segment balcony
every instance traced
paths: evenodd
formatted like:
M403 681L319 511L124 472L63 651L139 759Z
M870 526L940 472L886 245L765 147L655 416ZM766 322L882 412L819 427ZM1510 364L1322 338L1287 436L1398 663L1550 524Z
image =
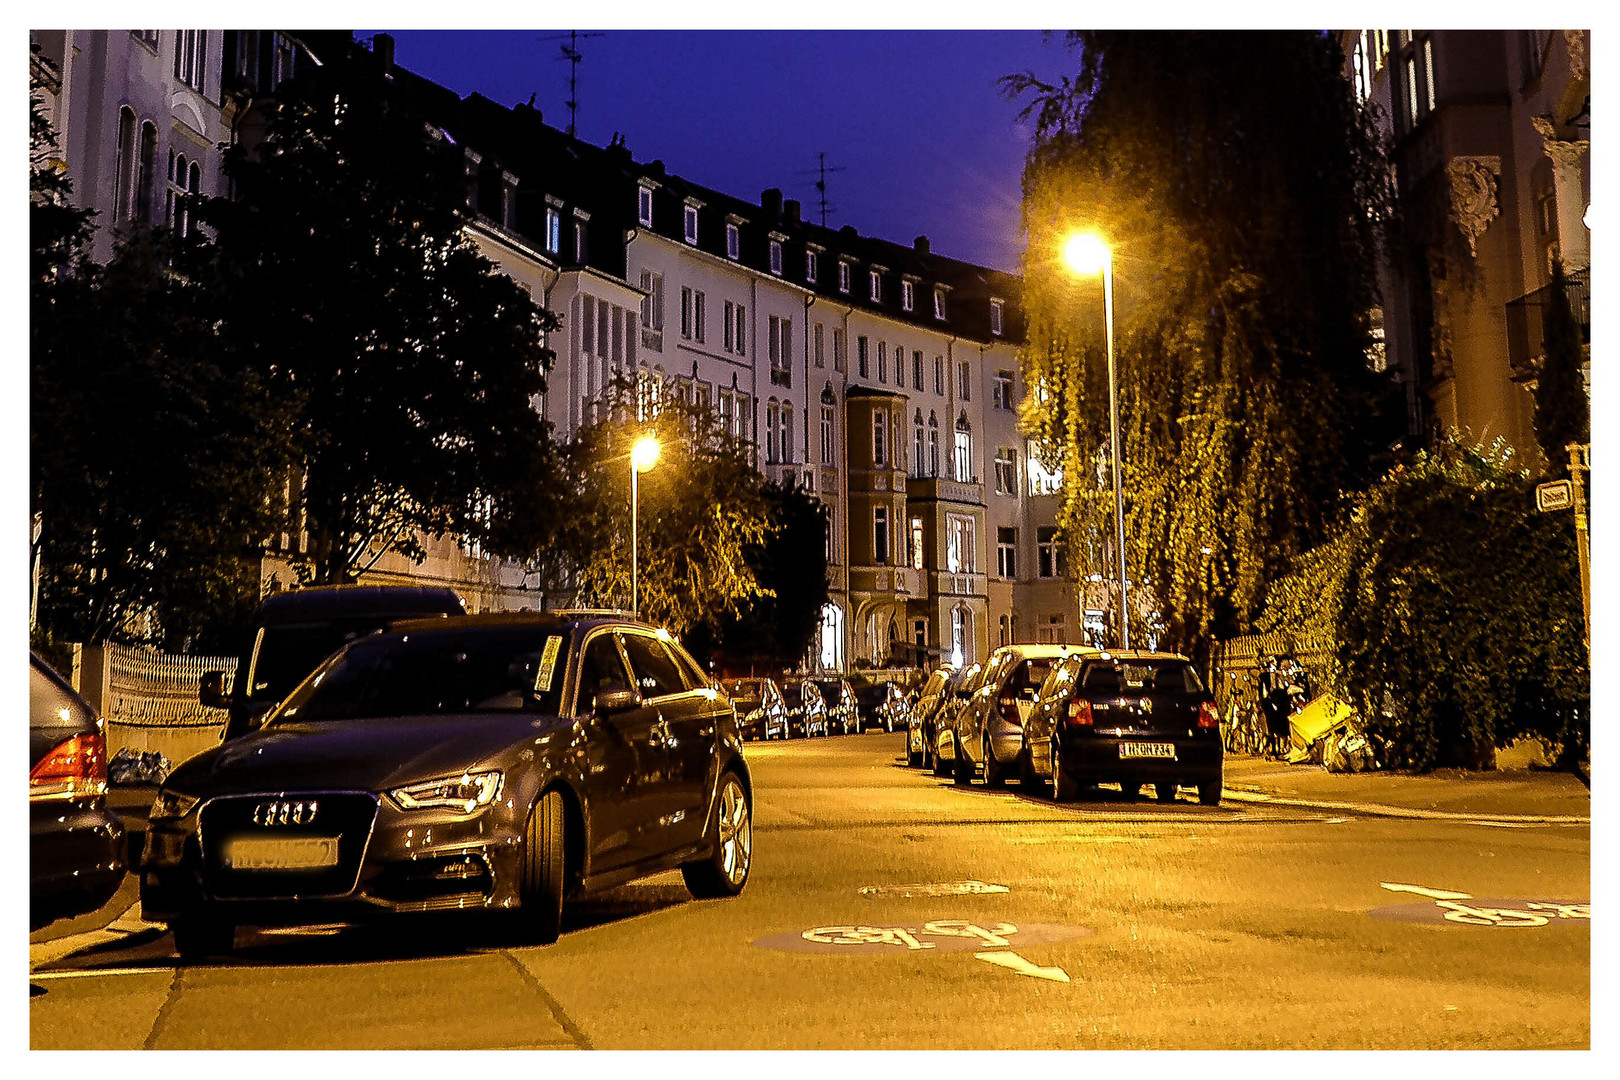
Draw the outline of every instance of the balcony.
M976 480L963 482L946 477L921 477L913 476L906 479L906 491L908 500L941 501L977 506L984 506L983 485Z
M909 597L919 598L923 596L923 574L908 566L854 566L849 569L849 587L851 591L874 593L896 593L900 598Z
M1545 307L1552 297L1552 286L1548 285L1505 304L1509 363L1514 378L1520 380L1533 378L1539 368L1543 353L1543 320ZM1566 295L1575 320L1580 327L1583 345L1590 345L1590 312L1589 271L1583 268L1569 273Z

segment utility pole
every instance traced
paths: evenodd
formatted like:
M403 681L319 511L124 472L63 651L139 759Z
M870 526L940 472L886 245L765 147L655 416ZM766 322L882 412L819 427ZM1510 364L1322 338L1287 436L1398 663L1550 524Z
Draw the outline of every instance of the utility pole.
M576 125L578 101L577 88L577 77L578 67L583 59L583 54L578 46L581 39L605 36L598 32L581 32L572 29L566 36L567 43L560 46L560 58L570 62L569 97L566 103L569 110L570 118L567 131L570 137L576 137ZM559 35L538 39L542 41L563 41L566 35Z
M1586 494L1590 469L1590 444L1571 443L1566 447L1569 457L1570 482L1573 488L1573 502L1583 607L1583 622L1587 647L1590 651L1590 610L1589 529Z

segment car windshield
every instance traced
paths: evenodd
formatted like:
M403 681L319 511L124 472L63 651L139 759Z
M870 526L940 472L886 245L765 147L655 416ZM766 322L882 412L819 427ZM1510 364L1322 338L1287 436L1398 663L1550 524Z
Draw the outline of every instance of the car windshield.
M256 702L276 702L284 697L335 652L349 642L376 632L387 625L387 618L378 618L262 627L256 637L249 661L244 700Z
M568 636L563 628L528 626L431 631L381 635L354 642L305 684L280 708L272 722L308 722L413 715L514 712L558 715L568 656Z
M835 680L815 680L817 686L822 690L824 698L829 702L835 703L842 700L843 693L842 684Z
M787 684L782 689L782 695L786 704L790 707L797 707L802 704L803 694L802 684Z
M1185 660L1167 659L1133 660L1122 659L1091 663L1083 680L1083 689L1089 694L1201 693L1202 686L1192 665Z

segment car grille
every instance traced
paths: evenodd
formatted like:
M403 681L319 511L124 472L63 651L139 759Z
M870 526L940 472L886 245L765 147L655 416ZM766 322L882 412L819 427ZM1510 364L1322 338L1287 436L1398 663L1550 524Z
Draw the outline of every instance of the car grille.
M311 898L341 896L354 890L379 806L376 796L368 792L296 792L223 797L210 800L200 809L199 830L205 889L217 899ZM225 845L238 838L303 839L338 836L336 865L314 868L286 869L237 869L226 864ZM264 809L269 804L315 800L320 805L314 821L295 822L296 813L283 820ZM261 823L268 817L279 819L271 824Z

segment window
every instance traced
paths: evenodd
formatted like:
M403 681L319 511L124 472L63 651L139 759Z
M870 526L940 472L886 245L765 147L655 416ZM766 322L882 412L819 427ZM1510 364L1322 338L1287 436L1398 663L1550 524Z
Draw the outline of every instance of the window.
M1415 126L1418 119L1418 97L1416 61L1414 57L1408 57L1405 65L1407 89L1408 119L1409 125Z
M734 223L727 223L726 228L726 256L734 260L740 258L740 231L738 225Z
M734 431L735 423L734 395L731 390L723 388L718 391L717 410L722 431L729 435Z
M834 369L838 372L844 372L846 365L846 354L845 335L843 330L834 328L833 335Z
M881 408L874 410L872 416L873 438L873 464L877 467L885 467L887 460L887 412Z
M697 290L694 294L693 313L693 336L698 343L705 343L705 293Z
M746 308L740 304L735 307L735 330L734 337L736 354L740 356L746 355Z
M818 322L813 325L813 357L815 366L819 368L825 368L824 347L824 325Z
M992 334L999 336L1003 334L1003 301L993 298L990 303L990 326Z
M723 346L726 351L734 351L735 331L735 305L730 301L726 301L724 305L723 318Z
M681 287L680 334L683 339L691 339L693 335L692 329L693 321L693 290L687 287Z
M924 366L923 353L919 350L913 352L912 371L914 389L921 391L923 387L924 376L923 372Z
M875 507L873 513L873 541L874 563L878 565L887 565L889 561L889 512L888 507Z
M1425 69L1425 86L1427 111L1433 111L1436 107L1436 93L1432 37L1425 37L1422 44Z
M1364 102L1371 93L1371 78L1370 61L1367 48L1368 31L1359 31L1352 52L1352 66L1357 102Z
M944 396L945 392L944 359L942 355L937 355L934 359L934 391L936 395Z
M1050 579L1062 576L1064 569L1064 559L1056 537L1057 531L1055 527L1049 526L1037 527L1037 576L1044 579Z
M959 384L958 389L958 396L961 401L966 402L971 400L971 369L968 361L961 361L958 365Z
M820 460L822 465L832 465L834 461L834 425L835 411L832 405L822 405L820 411Z
M573 260L576 265L584 265L587 260L587 226L583 220L575 220L573 224Z
M922 517L912 517L910 522L911 532L911 564L913 568L920 571L924 569L924 544L923 521Z
M176 154L172 149L169 153L168 184L165 200L165 224L173 229L177 236L184 237L189 234L191 221L191 208L187 205L186 196L200 194L200 166L184 154Z
M813 250L806 251L805 279L808 284L815 284L817 281L818 263L818 253Z
M596 302L594 297L587 295L581 295L581 349L588 356L595 355L595 328L596 324L595 313Z
M936 288L933 293L934 309L934 317L939 320L944 320L946 317L946 299L945 290L941 288Z
M951 610L951 658L954 665L959 667L971 657L971 644L968 638L968 611L959 607Z
M885 342L879 340L877 348L877 368L878 374L877 379L880 383L887 381L887 347Z
M694 245L698 244L698 206L689 204L684 207L683 224L683 238L689 244Z
M156 126L150 120L141 124L138 169L134 193L134 219L144 224L150 223L154 196L158 138Z
M997 527L997 571L999 576L1006 579L1016 579L1016 529L1008 527Z
M850 265L846 262L840 261L838 275L838 288L841 293L848 293L850 290Z
M545 250L552 254L557 254L560 250L560 228L561 218L558 210L554 207L548 206L545 211L544 236Z
M767 405L766 415L767 423L766 450L766 462L774 464L778 459L778 405L773 398Z
M651 188L644 186L638 186L638 221L640 225L651 228L652 222L653 193Z
M794 464L794 424L793 417L794 411L791 405L784 403L781 413L781 456L784 463Z
M769 317L768 328L768 352L771 368L772 385L791 386L791 355L792 325L791 320L773 315Z
M159 30L133 30L129 31L139 42L155 52L159 42Z
M967 483L972 481L971 454L971 437L970 426L964 411L959 417L956 425L955 438L954 473L957 482Z
M1002 410L1010 410L1014 409L1013 394L1013 373L1008 370L996 370L993 387L992 398L993 407Z
M881 274L879 270L874 269L869 271L870 299L874 302L881 302L882 297L881 278Z
M773 239L769 243L769 268L772 275L781 276L783 263L782 246L780 241Z
M903 280L901 287L902 310L909 312L913 310L914 302L914 287L912 282L908 280Z
M835 543L837 515L836 504L824 504L827 514L826 545L826 556L829 563L835 562L837 558L836 547Z
M207 30L182 30L177 33L173 70L173 75L191 88L201 90L207 70Z
M973 518L965 515L947 514L947 535L946 568L949 573L974 573L976 568L974 545L975 530Z
M859 378L869 378L869 345L868 338L863 335L857 337L857 365Z
M925 431L920 410L915 413L914 426L912 475L920 477L924 475L925 458Z
M1027 468L1029 479L1029 494L1034 496L1055 494L1060 489L1061 472L1048 472L1042 464L1039 455L1039 447L1033 439L1027 443Z
M745 439L750 437L750 423L752 415L749 396L744 393L736 393L736 409L733 419L731 430L731 434L736 437Z
M995 459L995 487L997 494L1012 495L1017 494L1016 469L1013 449L1004 447L997 447Z
M936 478L940 476L940 452L938 422L935 414L931 411L929 415L929 475Z

